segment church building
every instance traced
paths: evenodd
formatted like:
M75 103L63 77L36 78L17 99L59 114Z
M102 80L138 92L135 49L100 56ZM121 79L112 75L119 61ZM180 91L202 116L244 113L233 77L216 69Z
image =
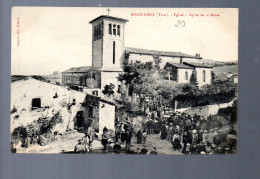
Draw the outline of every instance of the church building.
M161 68L172 66L172 64L177 64L176 68L180 69L176 77L171 78L172 80L176 80L180 83L189 81L190 76L193 70L197 72L200 85L209 84L211 83L211 72L212 68L204 65L199 61L202 59L198 53L194 56L179 52L173 52L159 51L125 47L125 38L124 34L125 30L125 24L129 20L106 15L102 15L88 22L92 25L92 66L87 66L71 68L63 72L62 73L62 83L65 85L75 86L85 93L101 97L103 96L102 91L106 85L112 84L115 86L114 91L116 94L120 94L122 86L121 82L117 78L121 72L123 74L123 62L125 58L132 61L138 60L142 62L153 61L155 56L162 59ZM186 71L182 73L183 69L184 66ZM192 64L185 64L183 63L194 63Z

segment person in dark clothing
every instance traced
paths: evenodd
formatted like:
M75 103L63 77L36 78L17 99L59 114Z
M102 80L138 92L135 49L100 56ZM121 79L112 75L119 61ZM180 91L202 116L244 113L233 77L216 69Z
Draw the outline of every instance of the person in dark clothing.
M182 140L183 146L182 153L184 153L186 149L186 146L188 142L187 141L187 132L184 132L183 137L183 142Z
M182 147L180 141L181 143L181 137L179 133L175 133L177 134L174 134L172 141L173 149L176 150L180 150Z
M153 146L153 150L149 153L153 155L158 155L158 153L155 146L154 148Z
M200 155L202 152L206 153L206 148L205 147L206 145L202 142L198 145L197 146L197 151Z
M231 127L228 132L228 133L232 135L236 135L237 133L234 128L234 126L231 126Z
M147 154L148 150L146 146L144 145L142 149L141 150L141 154Z
M160 138L163 140L165 140L167 137L167 129L165 124L163 124L161 130L161 134Z
M187 133L187 143L191 144L192 142L192 134L190 130L188 130Z
M202 130L200 130L198 131L197 144L201 143L201 142L203 139L202 135L203 137L203 133Z
M146 124L147 128L146 131L147 135L150 134L151 124L151 120L150 122L149 118Z
M137 133L137 144L141 144L142 142L143 132L142 127Z
M126 150L129 150L129 147L131 144L132 133L133 129L131 124L129 120L125 126L126 140Z
M115 139L117 143L120 137L120 124L119 122L116 126L115 131Z
M114 152L116 153L120 153L121 147L121 146L117 141L113 147Z
M106 149L109 137L109 133L107 128L105 127L104 126L102 137L102 141L101 142L104 148L105 151Z
M124 141L125 143L126 138L125 127L126 124L125 123L121 123L120 128L120 136L122 144Z
M191 145L191 150L190 148L191 154L198 154L198 147L196 143L192 146Z

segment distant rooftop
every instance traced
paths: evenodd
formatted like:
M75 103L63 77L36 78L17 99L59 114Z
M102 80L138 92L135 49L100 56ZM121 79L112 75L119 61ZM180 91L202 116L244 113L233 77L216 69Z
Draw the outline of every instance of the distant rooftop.
M188 62L184 62L183 64L194 67L208 68L213 68L213 66L207 64L201 63Z
M101 68L89 66L84 66L80 67L73 67L63 72L86 72L94 70L98 70Z
M138 54L153 55L163 56L178 57L195 58L201 59L200 57L198 58L198 57L187 54L181 52L177 52L163 51L150 50L137 48L127 47L125 49L126 54L127 53L134 53Z
M102 15L90 21L89 23L92 23L97 20L105 18L106 19L110 19L117 20L125 22L128 22L128 20L126 19L115 17L110 16L106 15Z
M193 68L187 65L179 63L167 62L165 66L168 64L172 65L173 66L178 68L189 69L193 69Z
M118 67L108 67L104 68L103 66L103 68L99 67L85 66L81 66L83 67L73 67L65 71L62 72L65 73L63 72L68 73L79 73L93 71L108 71L106 72L112 71L116 71L120 72L124 70L123 69Z

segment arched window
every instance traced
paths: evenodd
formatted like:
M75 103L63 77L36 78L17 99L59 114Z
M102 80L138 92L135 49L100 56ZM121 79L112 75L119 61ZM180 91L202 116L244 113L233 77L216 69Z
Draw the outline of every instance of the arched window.
M113 25L109 24L109 34L112 34L112 26Z
M93 79L95 79L95 73L93 73L92 76Z
M102 35L102 29L101 31L102 26L103 25L99 24L99 35Z
M185 75L185 80L189 81L188 80L188 72L186 70Z
M203 71L203 82L207 81L206 80L206 73L204 69Z
M116 25L114 23L113 28L113 35L116 35Z
M114 45L116 45L114 40L113 43L113 64L115 64L115 50L116 46Z
M98 37L100 34L100 23L98 26Z
M94 37L96 37L97 36L96 25L94 28Z
M118 25L117 28L117 35L121 36L120 35L120 25Z

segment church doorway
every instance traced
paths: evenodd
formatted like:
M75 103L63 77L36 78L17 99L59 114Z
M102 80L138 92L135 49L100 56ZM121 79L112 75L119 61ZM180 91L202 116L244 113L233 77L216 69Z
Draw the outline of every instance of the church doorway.
M84 118L83 111L78 111L77 114L77 127L79 128L84 127Z
M84 84L83 85L84 82L83 77L80 77L80 85L83 86Z

